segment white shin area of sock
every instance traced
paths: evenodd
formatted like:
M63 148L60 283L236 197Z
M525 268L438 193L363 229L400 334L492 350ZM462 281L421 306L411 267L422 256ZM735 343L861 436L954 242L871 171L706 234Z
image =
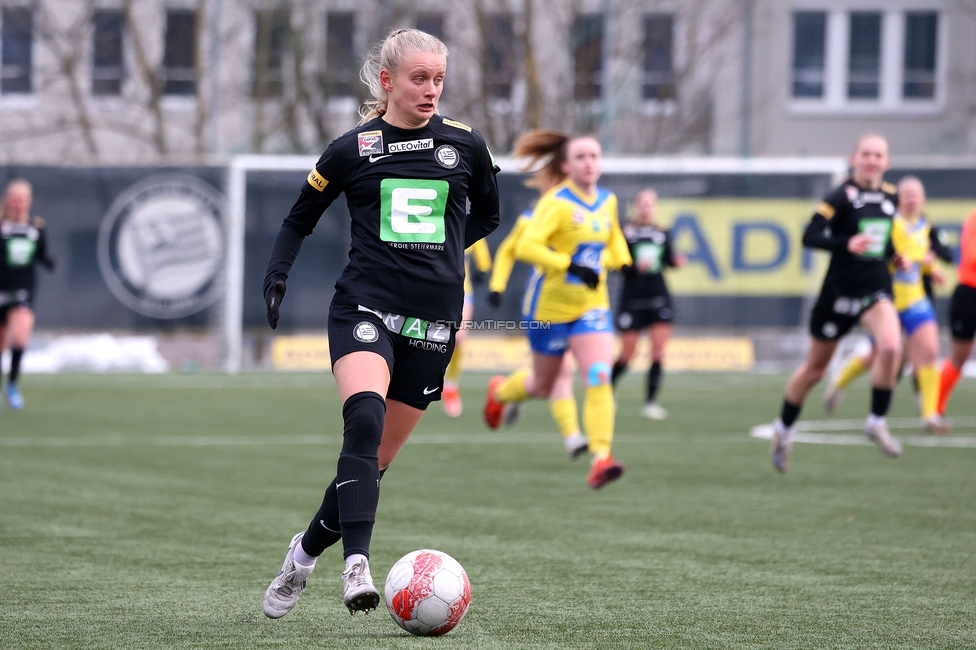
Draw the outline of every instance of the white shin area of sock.
M312 566L316 563L317 557L309 556L304 550L300 542L295 548L293 552L293 559L296 564L307 567Z
M354 553L345 558L346 567L347 569L351 566L358 563L362 560L367 560L366 556L362 554L356 554Z

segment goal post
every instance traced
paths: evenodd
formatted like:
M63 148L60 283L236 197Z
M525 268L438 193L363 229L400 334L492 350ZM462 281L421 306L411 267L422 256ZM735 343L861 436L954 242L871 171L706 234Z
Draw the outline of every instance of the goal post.
M247 181L249 173L261 171L274 172L310 171L317 161L316 156L240 155L232 158L227 170L227 213L225 222L227 242L224 295L222 299L221 324L223 343L223 370L229 374L238 374L243 366L244 292ZM842 157L739 158L735 157L619 157L610 156L602 158L602 174L645 176L650 183L655 176L747 175L773 176L780 175L805 175L830 176L832 186L838 184L847 176L848 162ZM496 160L503 174L519 174L519 168L516 159L501 157Z

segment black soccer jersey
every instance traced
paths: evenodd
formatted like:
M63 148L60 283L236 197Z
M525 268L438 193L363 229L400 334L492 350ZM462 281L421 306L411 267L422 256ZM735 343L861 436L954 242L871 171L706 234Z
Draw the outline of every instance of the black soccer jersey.
M662 271L666 267L674 267L675 263L671 240L669 231L653 225L639 225L628 223L623 226L622 231L628 244L636 273L624 278L621 299L622 309L632 301L645 301L649 298L669 295ZM635 310L640 307L632 306Z
M849 179L829 193L820 204L803 236L803 246L831 251L831 260L824 280L823 291L853 297L863 297L879 292L891 293L891 281L886 259L892 252L890 241L893 216L896 212L897 196L895 186L885 182L878 191L864 190ZM858 233L872 236L872 244L864 254L856 255L847 250L849 240Z
M466 125L435 115L422 129L395 128L378 117L334 140L310 173L298 199L275 240L265 282L265 291L278 279L286 279L304 237L309 235L327 207L344 191L351 218L351 245L349 261L336 284L336 301L432 320L461 320L465 248L493 231L499 223L498 195L495 174L498 170L481 135ZM470 212L466 215L466 199L470 201Z
M54 266L47 253L44 220L38 217L31 217L27 223L19 223L8 220L0 221L0 242L3 248L0 258L0 291L7 292L26 290L33 294L36 280L36 264L39 263L50 269Z

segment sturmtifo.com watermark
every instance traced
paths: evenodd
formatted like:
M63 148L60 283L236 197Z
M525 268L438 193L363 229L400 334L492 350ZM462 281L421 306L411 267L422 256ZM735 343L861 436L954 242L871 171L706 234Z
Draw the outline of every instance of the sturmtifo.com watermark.
M483 320L443 321L433 321L430 326L438 328L449 327L458 330L483 331L516 331L539 330L550 330L552 325L551 321L526 320L503 320L485 319Z

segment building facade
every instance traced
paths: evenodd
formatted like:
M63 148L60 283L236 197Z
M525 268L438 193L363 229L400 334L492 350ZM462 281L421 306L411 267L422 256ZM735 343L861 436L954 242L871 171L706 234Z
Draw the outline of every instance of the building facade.
M393 26L417 26L443 38L451 50L442 112L477 126L496 151L505 152L520 131L538 127L597 133L608 152L621 154L834 155L846 152L857 135L871 129L889 136L895 155L976 155L976 0L564 0L0 0L0 164L177 164L215 162L238 153L318 153L335 137L355 125L364 89L357 76L363 53Z

